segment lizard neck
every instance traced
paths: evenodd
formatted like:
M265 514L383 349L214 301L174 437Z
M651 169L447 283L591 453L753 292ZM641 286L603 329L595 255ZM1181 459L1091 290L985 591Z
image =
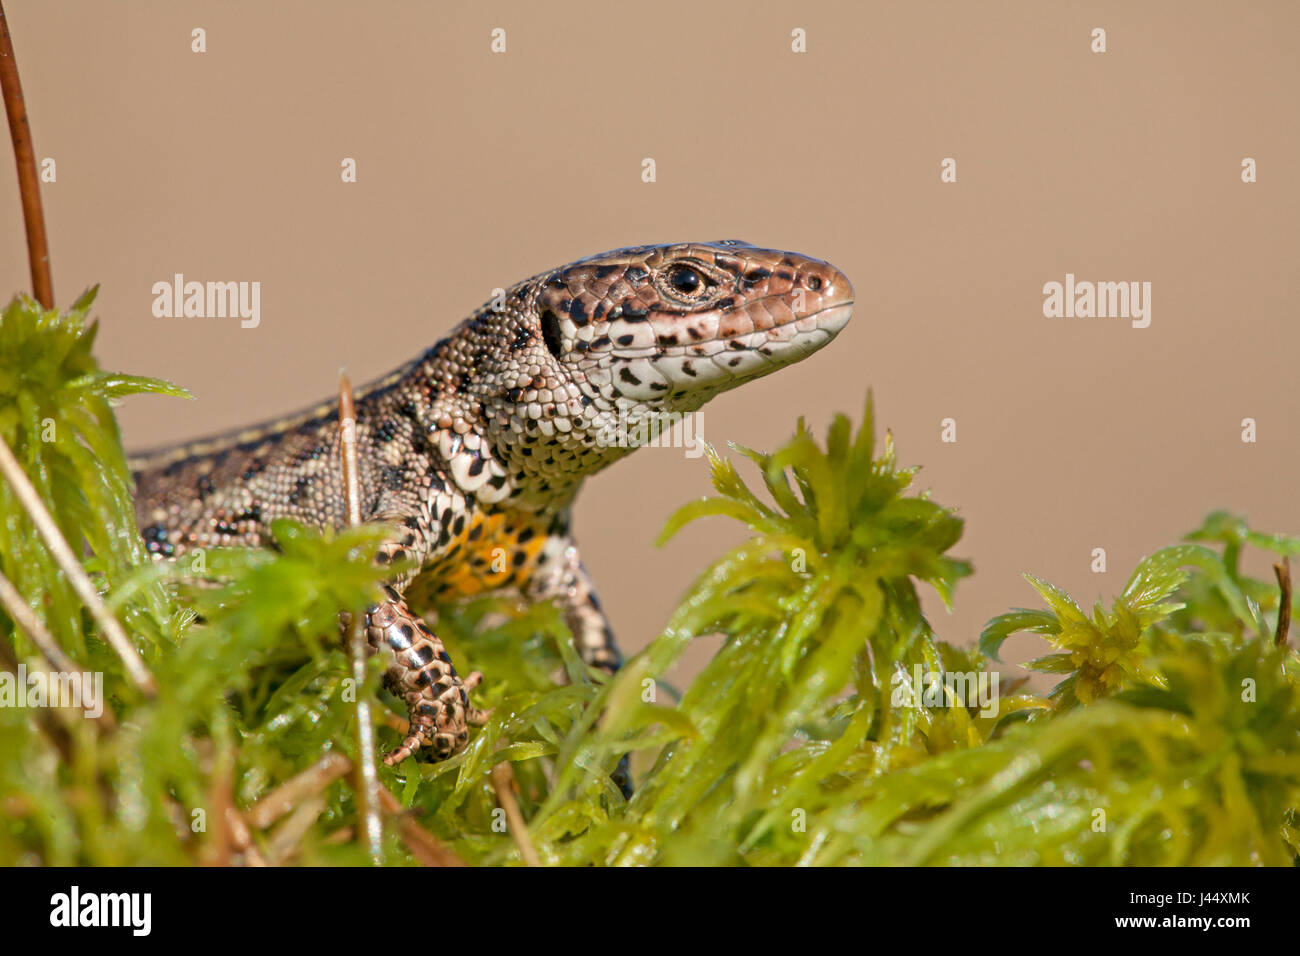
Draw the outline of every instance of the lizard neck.
M587 430L575 431L567 418L555 415L555 396L531 381L526 369L502 369L500 364L488 365L476 351L474 338L481 324L477 313L413 363L381 381L389 385L372 391L361 401L375 404L377 417L399 415L413 420L459 490L485 504L508 503L512 508L539 513L567 513L584 479L628 453L630 448L604 447Z

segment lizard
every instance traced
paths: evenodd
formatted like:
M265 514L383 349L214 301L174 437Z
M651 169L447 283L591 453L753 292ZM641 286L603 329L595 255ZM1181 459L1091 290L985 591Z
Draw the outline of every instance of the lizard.
M506 287L418 358L355 392L356 434L363 518L390 529L375 557L380 564L414 569L394 572L364 616L369 649L390 649L383 682L408 709L408 729L401 743L382 758L390 767L416 754L443 760L465 748L470 727L486 719L469 698L481 675L459 676L442 642L409 602L458 600L493 590L558 604L586 664L613 673L622 660L571 531L572 503L585 479L625 456L662 416L688 414L721 392L805 358L831 341L850 319L854 296L847 276L828 263L808 256L726 240L629 247L590 256ZM174 560L198 547L271 547L270 522L283 517L321 528L346 525L337 399L260 426L130 457L138 523L149 554L156 561Z

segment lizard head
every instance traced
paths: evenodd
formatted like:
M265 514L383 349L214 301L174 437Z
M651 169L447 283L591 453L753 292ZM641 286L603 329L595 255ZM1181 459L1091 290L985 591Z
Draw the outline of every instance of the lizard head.
M667 411L692 411L716 394L800 360L830 342L851 317L853 288L843 273L826 262L797 254L759 248L735 240L710 243L691 243L623 249L585 259L546 275L537 286L534 308L542 340L557 363L594 402Z
M850 319L853 301L852 287L843 273L822 260L732 240L625 248L590 257L536 276L507 290L503 300L480 311L469 334L485 342L474 348L476 373L468 380L492 443L519 486L543 486L555 494L628 452L641 423L694 411L718 393L802 359L829 343Z

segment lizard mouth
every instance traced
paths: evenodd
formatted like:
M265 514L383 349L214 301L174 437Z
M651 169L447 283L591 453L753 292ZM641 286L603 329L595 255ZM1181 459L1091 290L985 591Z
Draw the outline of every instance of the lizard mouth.
M763 353L766 346L771 351L795 343L818 342L817 349L829 341L842 330L851 317L854 302L851 298L821 308L768 329L688 341L671 346L613 347L609 351L615 358L630 360L652 360L663 357L694 357L703 358L732 351L737 352L752 350ZM802 352L809 355L815 348Z
M850 298L842 302L828 305L796 321L796 325L810 320L815 320L816 328L833 338L847 323L851 317L854 303L854 299Z
M853 299L845 299L768 329L721 337L660 349L618 350L617 357L631 367L639 385L648 380L659 382L645 398L655 397L676 404L693 405L715 394L802 360L831 342L847 323L852 315Z
M720 336L698 342L692 342L689 346L666 349L671 354L691 354L692 350L701 347L721 346L719 351L753 349L761 353L765 344L786 345L796 342L819 341L818 348L833 338L848 322L852 314L853 299L829 305L770 329L727 336Z
M801 360L824 347L844 328L852 314L853 301L849 300L822 308L770 330L748 333L715 340L723 347L715 354L708 357L715 359L714 363L739 381L747 380ZM736 356L755 355L755 361L744 361L732 364Z

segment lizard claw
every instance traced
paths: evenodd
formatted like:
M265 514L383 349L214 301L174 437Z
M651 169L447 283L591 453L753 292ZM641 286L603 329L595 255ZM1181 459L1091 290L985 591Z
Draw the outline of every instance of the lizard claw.
M468 726L483 724L490 713L479 710L468 704L467 690L470 682L457 682L457 686L450 687L436 699L414 693L408 697L408 732L399 746L384 756L383 762L391 767L426 748L435 762L447 759L462 751L468 742Z
M475 726L482 726L488 721L495 708L481 710L469 705L465 719L467 724ZM467 692L472 690L479 685L482 680L482 673L476 671L469 674L463 681L463 687Z

